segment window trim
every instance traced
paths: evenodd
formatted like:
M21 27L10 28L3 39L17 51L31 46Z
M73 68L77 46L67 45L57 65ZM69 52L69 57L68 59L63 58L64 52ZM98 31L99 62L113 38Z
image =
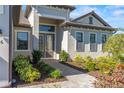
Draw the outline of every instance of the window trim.
M76 33L79 32L83 33L83 42L82 42L84 45L84 32L82 31L75 31L75 51L78 52L80 52L78 51L77 50L77 44ZM80 51L81 52L84 52L85 50L84 48L84 51ZM85 48L85 45L84 46Z
M106 41L108 37L108 34L106 33L102 33L101 36L101 41L103 45L102 39L102 35L106 35Z
M90 42L90 34L95 34L96 38L95 39L95 43L97 43L97 33L95 32L90 32L89 35L89 44Z
M31 46L30 43L30 38L31 34L30 36L30 31L28 31L16 30L15 33L15 51L31 51L31 47L30 49ZM23 50L18 50L17 47L17 33L19 32L27 32L28 34L28 49L25 50L21 49Z
M1 14L0 12L0 15L3 15L4 13L5 8L4 5L0 5L3 6L3 10Z
M38 30L39 28L39 25L43 25L54 26L55 27L55 31L53 32L40 31L40 29L39 32L40 33L56 33L56 26L57 25L53 24L41 23L40 22L38 26Z
M101 33L101 51L103 51L103 44L102 39L102 35L106 35L106 42L108 38L108 33Z
M93 17L91 15L89 18L89 24L93 24ZM91 20L92 17L92 22Z
M95 34L96 38L95 39L96 42L95 43L97 47L97 32L89 32L89 51L92 52L90 49L90 43L91 45L90 40L90 34ZM96 50L97 53L98 49L97 51L98 47Z

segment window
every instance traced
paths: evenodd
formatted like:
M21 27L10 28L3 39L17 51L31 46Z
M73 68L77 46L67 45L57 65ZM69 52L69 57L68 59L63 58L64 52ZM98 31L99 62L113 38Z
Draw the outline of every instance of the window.
M103 48L105 43L107 39L107 35L106 34L102 34L102 50Z
M89 24L93 24L93 17L89 17Z
M102 44L104 44L105 43L107 39L107 35L106 34L102 34Z
M17 32L17 50L28 50L28 32Z
M90 43L96 43L96 34L92 33L90 35Z
M0 5L0 14L3 14L4 12L4 6L2 5Z
M83 36L83 32L76 32L76 49L79 53L80 52L84 51L84 44L83 41L84 43Z
M92 52L96 52L97 50L96 38L96 34L94 33L90 33L90 51Z
M55 30L55 26L45 25L39 25L39 31L43 31L50 32L54 32Z

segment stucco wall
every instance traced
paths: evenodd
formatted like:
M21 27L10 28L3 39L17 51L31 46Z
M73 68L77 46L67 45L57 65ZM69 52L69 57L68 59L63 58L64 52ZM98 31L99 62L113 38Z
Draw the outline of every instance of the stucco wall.
M13 40L13 51L14 49L13 53L13 57L17 57L15 56L20 55L31 56L32 50L32 32L31 28L15 27L14 27ZM29 39L30 37L29 44L29 50L24 51L22 50L18 50L20 51L16 50L16 44L15 44L17 39L16 38L16 34L19 30L20 33L20 31L24 32L22 31L28 31L29 33Z
M32 48L35 49L39 49L39 40L38 42L39 38L39 17L37 13L37 10L36 9L32 7L32 10L30 14L28 19L31 25L32 29Z
M4 14L1 14L0 17L0 29L1 29L3 34L2 35L1 37L0 35L0 82L3 81L8 81L9 79L9 6L4 6Z
M106 33L108 36L111 35L111 32L107 31L91 30L89 28L88 30L84 29L71 29L73 30L69 30L68 43L68 51L70 55L71 59L72 58L77 54L79 54L83 56L88 56L88 55L92 57L100 56L105 55L108 53L103 53L102 50L102 33ZM80 31L84 32L84 37L85 51L83 52L77 52L76 49L76 40L75 35L76 31ZM96 33L97 42L96 40L97 46L97 52L90 52L90 37L89 37L91 32L94 33Z

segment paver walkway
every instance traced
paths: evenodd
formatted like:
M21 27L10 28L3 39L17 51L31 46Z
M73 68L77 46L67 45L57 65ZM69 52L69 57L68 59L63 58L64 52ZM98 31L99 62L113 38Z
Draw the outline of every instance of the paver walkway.
M47 64L48 64L53 67L61 71L63 76L64 76L69 80L59 83L61 84L56 86L63 88L93 88L94 87L93 83L96 79L92 76L88 75L87 73L83 73L83 72L77 70L62 64L54 60L49 60L51 59L47 60L49 59L43 61Z

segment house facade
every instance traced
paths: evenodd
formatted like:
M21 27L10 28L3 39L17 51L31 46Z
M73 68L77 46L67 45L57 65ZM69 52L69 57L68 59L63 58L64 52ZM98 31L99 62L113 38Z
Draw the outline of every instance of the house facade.
M107 23L99 16L93 11L89 13L75 19L71 20L70 19L70 14L75 8L74 6L64 5L50 5L42 6L44 5L39 5L37 6L33 5L31 6L27 6L25 12L22 11L22 6L0 6L0 59L0 87L5 85L1 85L3 84L7 84L6 85L10 83L12 79L12 59L18 55L22 55L31 56L32 51L34 50L38 50L42 51L43 55L42 59L43 58L46 58L59 59L59 54L61 50L64 50L69 53L69 59L71 59L77 54L79 54L83 56L90 56L95 57L105 55L108 53L103 53L103 46L107 39L112 33L112 32L116 30L113 28Z
M116 30L113 28L100 17L93 11L87 14L73 20L70 20L70 13L76 8L73 6L59 6L55 5L53 6L28 6L26 11L27 15L26 15L31 25L32 29L32 46L31 44L32 49L38 49L42 51L43 53L43 58L50 58L59 59L59 54L61 50L64 50L69 53L71 60L75 55L76 54L80 54L83 56L89 56L87 55L94 57L104 55L106 55L106 53L103 53L103 45L109 36L113 34L111 33ZM30 14L29 12L30 10Z

